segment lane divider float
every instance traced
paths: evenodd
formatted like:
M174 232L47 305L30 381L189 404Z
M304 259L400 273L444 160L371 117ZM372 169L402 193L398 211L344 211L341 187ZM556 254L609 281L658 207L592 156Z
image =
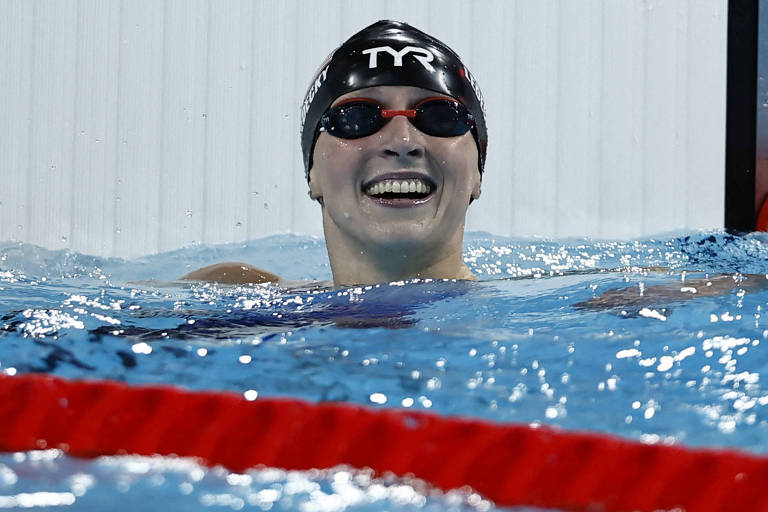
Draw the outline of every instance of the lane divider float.
M260 465L295 470L329 468L341 465L372 469L379 474L412 475L444 490L469 486L502 507L521 505L577 511L623 512L628 511L684 510L689 512L768 511L768 457L740 452L634 442L607 435L452 417L410 410L376 409L341 403L312 403L291 399L258 399L252 402L235 393L190 391L168 386L132 386L112 381L73 381L42 373L0 377L0 451L13 452L56 447L78 458L125 454L195 457L206 466L220 465L237 472Z

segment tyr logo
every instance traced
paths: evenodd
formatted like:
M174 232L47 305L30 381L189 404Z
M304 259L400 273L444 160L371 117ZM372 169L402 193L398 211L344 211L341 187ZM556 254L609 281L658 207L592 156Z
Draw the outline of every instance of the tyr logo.
M394 61L394 66L398 67L402 66L403 57L409 53L415 54L412 56L417 60L430 72L434 72L433 66L429 63L434 60L434 56L432 52L424 48L412 46L408 46L399 51L387 46L365 49L362 53L370 56L369 61L369 68L376 68L378 64L378 53L385 52L391 55Z

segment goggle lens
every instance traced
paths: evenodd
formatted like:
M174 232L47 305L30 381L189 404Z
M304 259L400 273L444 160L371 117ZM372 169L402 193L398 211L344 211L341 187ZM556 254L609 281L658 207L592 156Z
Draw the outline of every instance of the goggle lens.
M474 120L471 114L464 106L457 102L444 100L432 100L422 104L416 109L417 113L416 117L412 119L412 123L420 130L425 133L441 137L450 137L462 135L472 128Z
M340 104L328 110L323 116L321 120L322 125L326 132L336 137L347 139L362 138L373 134L380 130L389 120L394 115L385 115L390 112L396 115L406 115L414 126L425 134L440 137L453 137L463 135L474 127L474 118L465 106L456 101L445 99L429 99L418 104L412 111L387 111L376 102L365 100L356 100Z
M359 101L343 104L331 109L323 116L322 121L323 126L328 133L334 136L342 138L359 138L374 134L387 122L381 115L381 107L375 103Z

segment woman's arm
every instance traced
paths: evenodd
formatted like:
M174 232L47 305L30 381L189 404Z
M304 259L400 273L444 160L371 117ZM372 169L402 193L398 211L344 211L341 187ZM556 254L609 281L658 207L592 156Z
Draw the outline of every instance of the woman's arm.
M224 284L277 283L281 281L280 277L248 264L235 262L225 262L204 267L184 275L179 279L186 280L209 281Z
M747 293L758 291L766 287L768 283L766 275L758 275L748 274L739 276L731 275L718 275L707 278L689 278L675 284L655 285L646 287L637 285L623 288L612 288L591 299L575 304L575 308L590 309L606 309L625 306L638 306L690 300L699 297L706 297L730 294L734 289L743 290Z

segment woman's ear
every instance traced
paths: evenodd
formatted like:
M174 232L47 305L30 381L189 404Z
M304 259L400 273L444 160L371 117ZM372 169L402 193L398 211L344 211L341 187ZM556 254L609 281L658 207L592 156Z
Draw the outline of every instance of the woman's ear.
M308 183L309 185L309 189L308 193L311 199L316 200L322 198L322 194L320 190L320 186L314 178L314 174L311 172L311 168L308 173L309 179Z
M321 187L313 177L313 174L310 168L309 175L309 187L308 194L311 199L316 200L323 206L323 195L321 189Z
M474 200L478 199L481 195L482 187L482 181L483 180L479 179L475 182L471 195L471 199Z

